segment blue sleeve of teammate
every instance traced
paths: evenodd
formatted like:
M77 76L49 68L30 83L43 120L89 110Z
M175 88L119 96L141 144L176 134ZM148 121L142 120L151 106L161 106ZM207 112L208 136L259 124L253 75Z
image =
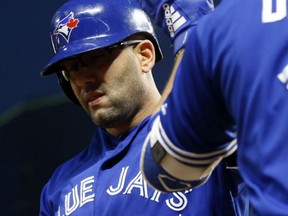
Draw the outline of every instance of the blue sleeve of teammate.
M203 22L199 23L188 39L183 58L178 70L173 89L159 115L158 120L154 120L149 142L145 145L142 163L142 168L147 178L152 176L153 167L158 167L157 178L153 179L157 188L163 186L163 177L176 181L168 175L172 173L162 165L167 161L167 154L172 155L174 159L183 164L182 155L186 155L191 160L190 154L198 155L220 151L228 152L231 137L233 133L233 122L237 122L238 163L241 174L249 188L249 194L255 215L287 215L288 209L288 185L287 181L288 147L287 143L288 135L287 125L288 113L288 93L287 89L288 79L288 54L287 50L288 26L286 1L277 1L277 6L273 10L272 1L226 0L212 13L203 18ZM161 143L160 154L153 150L154 143ZM188 161L187 165L194 168L199 166ZM160 140L167 135L171 143ZM152 155L152 159L144 159L150 155ZM178 149L172 153L170 149ZM203 161L201 157L199 161Z
M139 0L140 3L143 9L149 16L155 24L162 28L162 29L171 40L174 47L174 52L175 54L185 46L186 40L188 34L191 26L195 26L202 17L212 11L213 11L214 7L213 0L164 0Z
M142 155L142 169L147 181L153 186L160 190L169 191L182 190L191 187L196 187L206 182L214 168L224 158L236 151L237 147L236 137L232 118L224 118L226 110L224 102L222 98L215 90L216 86L211 82L205 83L210 79L208 74L203 72L206 64L200 65L195 61L191 62L192 54L195 59L201 58L202 52L198 47L199 42L196 34L192 31L185 49L184 55L175 78L175 84L171 93L161 108L161 110L153 122L151 130L144 147L144 152ZM193 49L193 52L186 51Z

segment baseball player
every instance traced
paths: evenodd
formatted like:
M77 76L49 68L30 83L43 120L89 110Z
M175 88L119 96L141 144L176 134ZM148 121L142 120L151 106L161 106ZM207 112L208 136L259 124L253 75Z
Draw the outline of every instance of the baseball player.
M288 174L287 170L288 160L288 130L286 125L288 117L288 40L288 33L287 0L223 0L213 12L202 18L195 27L192 13L187 13L186 6L200 1L192 0L158 1L148 1L142 0L142 6L158 25L171 36L175 49L181 61L177 67L173 88L160 110L152 119L151 128L143 149L141 168L147 181L155 188L162 191L181 191L186 184L186 189L196 187L205 183L218 163L233 152L238 146L238 158L237 162L242 176L248 187L248 192L252 205L251 215L288 215ZM235 132L237 128L238 144L232 141ZM177 26L180 17L183 21Z
M151 71L155 62L162 58L161 51L149 18L136 1L122 0L70 0L57 11L52 19L51 30L51 39L55 54L42 71L42 75L56 74L64 91L71 100L83 107L97 127L89 145L81 152L58 168L44 187L41 196L40 215L74 216L97 215L101 216L144 215L186 216L245 215L247 211L249 203L246 197L246 187L241 178L238 171L230 168L230 161L224 161L219 165L204 186L194 190L185 190L173 193L163 193L148 186L140 172L140 157L142 144L147 136L149 117L153 112L161 97L154 82ZM211 10L211 5L206 5L203 0L203 7L206 11Z

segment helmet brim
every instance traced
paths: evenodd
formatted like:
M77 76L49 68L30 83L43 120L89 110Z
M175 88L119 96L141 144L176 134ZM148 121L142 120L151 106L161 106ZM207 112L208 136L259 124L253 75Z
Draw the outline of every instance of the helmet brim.
M83 53L110 45L108 41L107 41L105 45L105 41L100 43L95 40L96 39L92 39L90 40L80 41L76 41L72 43L69 44L63 48L58 50L57 54L53 57L52 57L48 63L41 72L41 75L44 76L54 73L59 72L59 63L66 59L76 56L82 53ZM100 47L99 43L100 44L102 45Z
M87 52L101 48L107 47L112 45L111 42L111 35L109 40L107 40L107 37L99 38L92 38L83 40L75 41L66 45L66 46L58 50L57 54L53 57L52 57L48 63L43 69L41 72L41 76L45 76L49 75L53 73L60 72L59 69L60 70L59 64L63 61L67 59L78 55ZM163 56L163 55L159 45L152 35L147 34L147 32L142 32L143 35L146 35L147 38L151 40L154 45L156 54L156 61L162 60ZM118 35L119 36L112 41L118 41L115 43L122 41L124 36L122 37ZM142 33L140 32L134 32L137 33Z

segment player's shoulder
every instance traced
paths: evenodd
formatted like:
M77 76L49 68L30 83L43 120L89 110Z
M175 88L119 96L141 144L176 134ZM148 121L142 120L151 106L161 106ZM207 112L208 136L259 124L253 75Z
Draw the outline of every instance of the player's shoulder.
M249 21L255 19L260 20L261 18L263 9L262 0L253 0L255 1L247 0L221 0L220 4L216 6L214 10L207 15L201 18L197 27L201 29L203 28L207 31L212 30L213 32L218 30L226 30L226 33L230 33L227 30L227 26L231 27L235 26L238 29L245 28L245 25L240 25L242 21L248 20L247 24L252 24ZM261 25L261 21L257 24ZM253 23L256 24L258 23Z
M56 188L60 186L71 179L75 176L79 176L80 174L84 172L99 161L105 154L104 152L113 144L116 145L113 141L116 141L108 138L112 137L108 135L106 131L98 127L97 127L92 137L90 144L77 154L57 167L50 178L48 183L51 187Z

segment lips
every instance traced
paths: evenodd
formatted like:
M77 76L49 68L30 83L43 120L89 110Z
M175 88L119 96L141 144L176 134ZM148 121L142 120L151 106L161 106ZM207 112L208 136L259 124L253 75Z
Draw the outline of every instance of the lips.
M96 91L94 91L92 92L86 93L84 97L85 101L90 105L95 105L99 103L101 99L104 94L100 92Z

